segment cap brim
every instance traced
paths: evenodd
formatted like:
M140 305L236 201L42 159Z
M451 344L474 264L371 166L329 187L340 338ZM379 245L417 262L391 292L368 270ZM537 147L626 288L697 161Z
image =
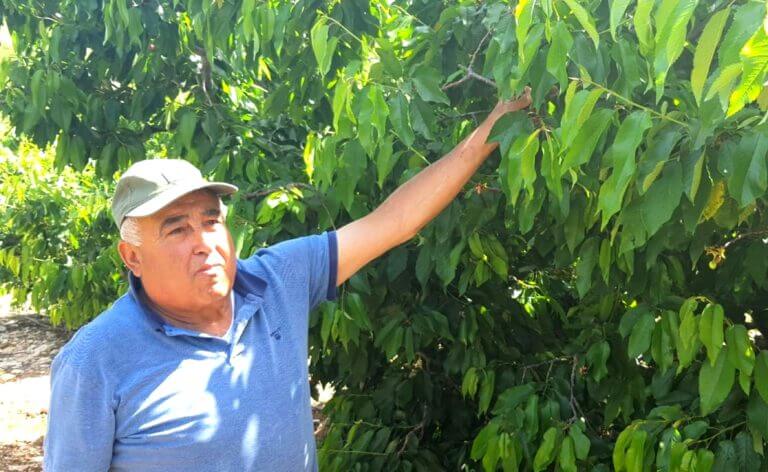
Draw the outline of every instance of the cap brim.
M197 184L189 186L181 186L169 189L152 198L124 215L124 217L142 217L149 216L161 210L176 200L188 194L199 190L208 189L213 191L218 195L230 195L238 191L238 187L230 184L219 182L206 182L208 183Z

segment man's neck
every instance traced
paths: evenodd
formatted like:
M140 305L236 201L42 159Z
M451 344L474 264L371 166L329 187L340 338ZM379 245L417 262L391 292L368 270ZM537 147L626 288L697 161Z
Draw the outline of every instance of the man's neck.
M163 320L174 326L181 328L200 332L215 336L222 336L227 333L232 322L233 316L233 297L231 291L229 296L225 297L219 302L211 306L195 312L186 312L176 309L168 309L154 302L148 295L143 289L140 294L150 308L154 310Z

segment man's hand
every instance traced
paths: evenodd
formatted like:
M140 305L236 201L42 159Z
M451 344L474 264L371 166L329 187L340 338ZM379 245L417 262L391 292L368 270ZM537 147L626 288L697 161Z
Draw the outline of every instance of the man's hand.
M531 102L531 88L526 86L522 94L514 100L503 100L499 101L491 113L491 115L496 115L500 116L507 113L521 110L528 107Z
M488 143L487 138L494 124L504 114L524 109L531 103L530 88L526 87L522 95L516 99L499 102L480 126L446 155L423 170L391 194L389 198L370 214L343 227L337 231L338 255L337 286L344 282L366 264L390 249L409 240L424 226L437 216L455 197L478 168L497 146L496 142Z

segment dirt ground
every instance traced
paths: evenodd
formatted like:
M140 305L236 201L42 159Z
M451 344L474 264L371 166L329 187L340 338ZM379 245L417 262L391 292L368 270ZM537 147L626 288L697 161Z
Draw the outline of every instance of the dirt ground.
M0 300L0 471L42 471L42 444L45 431L49 392L49 369L52 359L70 336L66 331L51 327L46 318L35 314L11 311L6 300Z

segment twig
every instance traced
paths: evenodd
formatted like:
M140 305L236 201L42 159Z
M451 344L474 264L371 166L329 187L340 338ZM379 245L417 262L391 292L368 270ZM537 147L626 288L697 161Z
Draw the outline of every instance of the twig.
M426 423L426 407L424 404L423 409L422 420L410 431L406 435L403 440L403 444L397 452L397 458L401 457L405 450L408 443L408 437L411 435L415 435L418 430L420 440L423 436L423 431L425 427Z
M569 402L571 407L572 415L571 422L578 420L579 414L584 421L588 426L588 423L585 415L574 395L575 379L576 370L578 362L578 356L574 354L573 359L571 374L570 379L570 398Z
M757 237L768 236L768 229L761 229L741 234L735 238L724 243L723 248L727 248L731 245L740 241L744 239Z
M492 30L488 30L484 37L481 40L470 58L469 64L467 65L465 75L461 79L445 84L442 88L443 91L458 86L471 79L474 79L493 87L498 88L497 84L492 80L485 77L477 73L472 69L477 56L482 47L492 32Z
M279 191L289 191L295 188L301 188L316 191L315 187L305 183L296 182L292 182L285 185L264 189L243 195L243 198L247 200L254 199L266 196L272 193Z
M195 51L201 59L201 84L204 95L205 96L209 106L213 108L213 103L209 91L209 84L212 85L211 76L211 66L208 60L207 53L202 47L196 46Z
M360 43L363 44L362 39L356 35L345 26L337 20L331 17L327 14L325 12L319 11L318 14L338 26Z

